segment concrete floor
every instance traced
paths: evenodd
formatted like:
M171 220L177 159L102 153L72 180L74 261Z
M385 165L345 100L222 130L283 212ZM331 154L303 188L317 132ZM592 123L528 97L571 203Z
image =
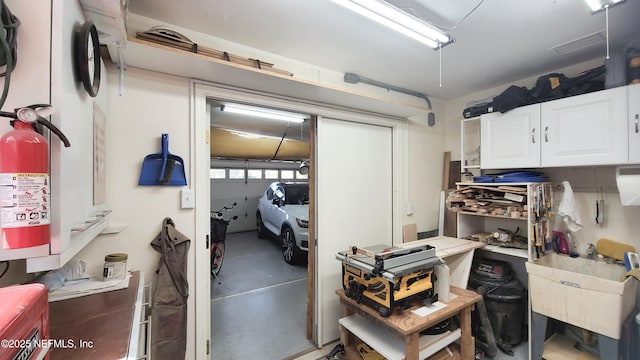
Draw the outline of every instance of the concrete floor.
M291 266L283 260L279 244L274 239L258 239L253 231L229 234L227 238L225 259L219 276L220 284L213 278L211 285L211 308L212 360L263 359L314 360L324 358L338 342L331 343L318 350L311 341L306 339L306 304L307 272L306 265ZM493 360L523 360L528 358L528 346L526 341L514 347L514 356L507 355L499 350Z
M273 239L257 239L255 232L227 234L225 257L218 279L221 285L213 278L211 285L211 310L212 360L259 359L283 359L316 347L306 338L306 316L307 276L306 265L293 266L286 263L282 257L280 245Z
M477 359L482 360L524 360L528 359L528 346L526 342L522 342L524 343L519 344L513 348L514 352L513 356L508 355L498 350L498 353L492 358L481 356L477 357ZM323 360L327 359L324 356L328 354L338 342L334 342L325 346L321 349L315 350L299 357L297 357L293 360ZM341 360L344 358L339 355L329 360Z

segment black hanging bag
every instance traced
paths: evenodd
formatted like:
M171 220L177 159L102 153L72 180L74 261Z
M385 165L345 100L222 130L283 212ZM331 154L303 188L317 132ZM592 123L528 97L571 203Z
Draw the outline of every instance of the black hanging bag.
M567 78L564 74L558 73L551 73L538 77L538 78L534 87L530 93L530 99L529 103L532 104L551 100L561 98L565 96L565 85Z
M565 96L570 96L583 94L596 91L605 90L606 69L604 64L595 68L593 68L571 78L567 78L561 85Z
M498 111L503 113L517 107L527 105L529 102L529 90L525 87L511 85L498 96L494 97L493 102L493 107L494 111Z

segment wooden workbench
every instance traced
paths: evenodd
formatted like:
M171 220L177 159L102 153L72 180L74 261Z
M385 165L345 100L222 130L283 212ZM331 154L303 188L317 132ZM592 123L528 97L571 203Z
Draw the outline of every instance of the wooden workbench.
M49 303L50 319L50 338L65 342L71 342L71 346L54 346L50 353L50 360L113 359L123 359L128 358L130 336L137 336L137 329L132 329L135 305L139 291L140 271L133 271L127 288Z
M357 314L370 322L371 328L383 328L389 335L398 339L404 343L404 352L406 360L418 360L420 351L420 332L456 315L460 314L460 346L461 360L473 360L475 349L474 339L471 334L471 312L474 308L474 304L483 298L476 292L451 286L451 298L443 308L423 317L414 314L410 311L424 305L419 300L409 308L397 307L389 317L383 317L373 308L347 297L343 289L335 290L340 299L340 303L345 307L345 314L349 316ZM346 348L354 344L355 338L359 338L359 334L349 330L340 323L340 340ZM367 344L375 349L375 344Z

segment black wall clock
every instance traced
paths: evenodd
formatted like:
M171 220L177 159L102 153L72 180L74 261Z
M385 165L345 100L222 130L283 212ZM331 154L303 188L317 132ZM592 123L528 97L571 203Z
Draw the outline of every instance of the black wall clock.
M75 66L84 88L91 97L95 97L99 91L101 70L99 42L97 29L92 21L86 21L76 34L75 41Z

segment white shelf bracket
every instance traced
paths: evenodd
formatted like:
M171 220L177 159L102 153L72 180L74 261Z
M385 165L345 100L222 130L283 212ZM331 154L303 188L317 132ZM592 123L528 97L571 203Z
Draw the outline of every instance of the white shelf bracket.
M123 92L124 74L125 69L126 71L126 64L124 60L124 57L123 52L121 47L118 47L118 55L119 75L119 96L122 96Z

